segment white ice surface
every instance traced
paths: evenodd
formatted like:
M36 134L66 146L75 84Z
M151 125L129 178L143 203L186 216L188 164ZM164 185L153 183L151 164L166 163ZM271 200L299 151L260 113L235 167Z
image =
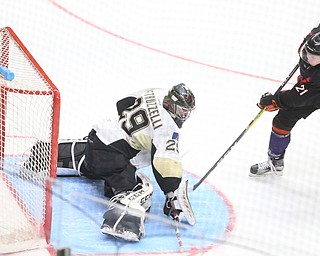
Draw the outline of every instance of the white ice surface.
M13 29L61 92L61 109L60 138L81 138L86 135L96 121L113 113L115 101L124 94L147 87L161 87L168 88L180 82L186 83L196 95L197 110L182 130L181 151L187 152L184 158L184 167L200 176L205 174L247 126L259 111L255 105L262 93L276 91L298 61L297 49L304 36L319 23L320 1L272 0L267 1L245 0L233 1L197 0L157 1L153 0L127 1L80 0L76 1L58 0L1 0L0 27L9 26ZM236 221L234 229L224 244L215 248L209 255L286 255L319 255L320 217L319 186L320 182L319 143L319 111L305 120L299 121L292 133L292 141L286 155L284 177L248 178L249 167L254 163L265 160L273 113L264 113L248 132L209 176L208 180L229 199L235 209ZM295 77L286 87L292 86Z

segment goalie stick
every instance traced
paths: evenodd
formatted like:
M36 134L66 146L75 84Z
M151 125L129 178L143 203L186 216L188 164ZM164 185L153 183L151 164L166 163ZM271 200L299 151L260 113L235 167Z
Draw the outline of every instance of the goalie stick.
M178 242L179 248L179 250L181 253L184 252L184 248L183 244L182 239L179 228L180 221L179 219L179 215L176 213L173 217L173 222L175 223L173 223L175 230L176 237Z
M253 125L263 113L264 112L266 108L263 108L249 124L238 137L229 147L217 161L209 170L197 183L193 185L192 190L193 191L197 189L197 188L207 177L216 167L225 157L232 149L241 139L246 133ZM275 94L279 93L288 82L297 70L299 68L299 64L296 64L296 65L285 80L283 82L280 86L275 93Z

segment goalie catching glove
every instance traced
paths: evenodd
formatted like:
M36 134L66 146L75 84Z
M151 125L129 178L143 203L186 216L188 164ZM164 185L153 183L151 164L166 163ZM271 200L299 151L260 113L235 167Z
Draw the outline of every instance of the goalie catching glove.
M280 109L279 95L277 94L274 95L268 92L261 96L260 102L256 105L261 109L264 109L269 112L275 111Z

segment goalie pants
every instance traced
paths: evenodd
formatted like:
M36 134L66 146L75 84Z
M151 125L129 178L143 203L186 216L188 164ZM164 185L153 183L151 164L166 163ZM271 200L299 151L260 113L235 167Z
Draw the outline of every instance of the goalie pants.
M132 190L137 185L135 174L137 168L130 163L130 159L137 155L139 151L133 148L123 139L114 142L106 146L97 136L95 130L91 130L88 136L85 151L85 156L84 165L82 165L80 171L89 178L99 178L105 180L105 196L110 197L122 191Z

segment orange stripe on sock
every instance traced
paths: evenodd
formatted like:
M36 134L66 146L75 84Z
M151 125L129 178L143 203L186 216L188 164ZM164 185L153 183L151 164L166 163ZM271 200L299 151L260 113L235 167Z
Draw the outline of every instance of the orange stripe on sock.
M280 129L278 128L273 125L272 128L272 130L278 134L282 135L286 135L290 133L291 132L286 130Z

